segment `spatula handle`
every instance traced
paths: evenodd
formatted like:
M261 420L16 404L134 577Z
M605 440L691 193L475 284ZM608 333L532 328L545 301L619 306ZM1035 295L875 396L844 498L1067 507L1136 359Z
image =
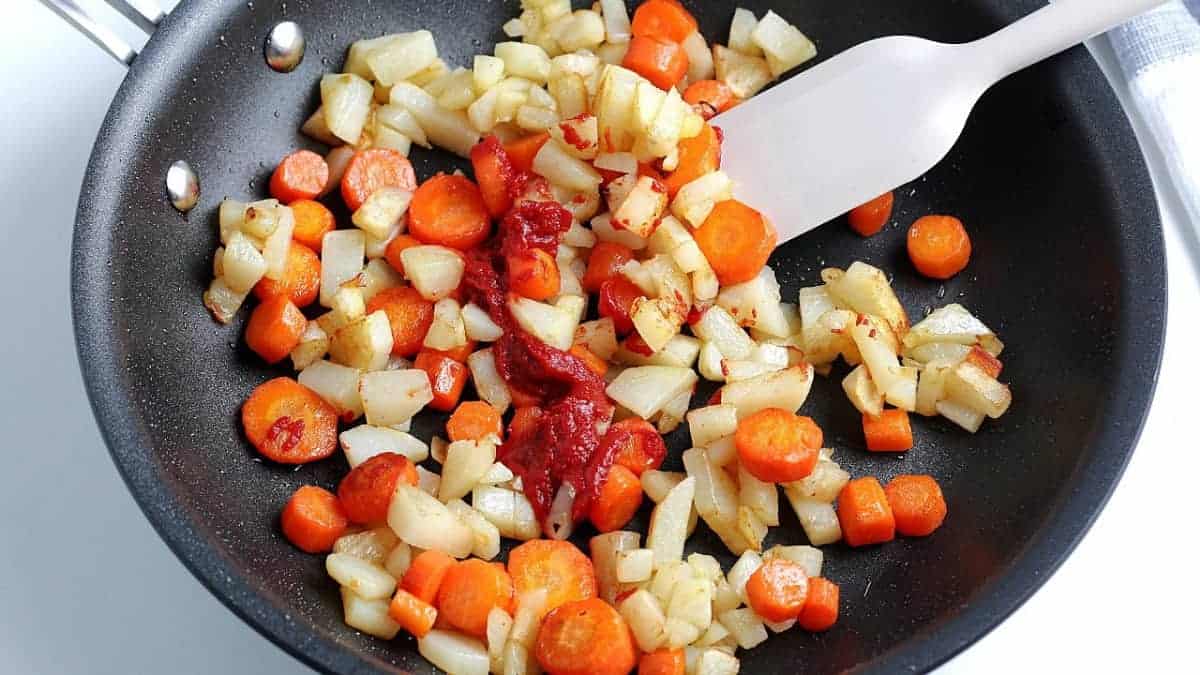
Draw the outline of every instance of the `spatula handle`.
M1054 0L1051 4L973 44L980 67L985 68L996 81L1104 32L1167 1L1165 0Z

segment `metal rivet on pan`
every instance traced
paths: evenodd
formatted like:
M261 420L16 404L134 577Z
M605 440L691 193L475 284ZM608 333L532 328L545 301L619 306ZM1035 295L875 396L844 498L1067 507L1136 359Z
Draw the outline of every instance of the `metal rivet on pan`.
M305 41L302 29L294 22L286 21L278 24L269 33L264 49L266 61L271 68L279 72L290 72L299 65L303 58L305 49Z
M178 210L185 213L193 208L199 200L200 186L198 176L186 161L178 160L171 164L167 172L166 181L167 193L173 206Z

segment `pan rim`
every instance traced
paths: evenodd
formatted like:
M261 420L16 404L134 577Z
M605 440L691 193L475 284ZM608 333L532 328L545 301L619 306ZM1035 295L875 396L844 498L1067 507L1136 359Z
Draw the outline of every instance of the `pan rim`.
M205 14L222 12L221 4L184 1L169 15L135 61L117 93L98 134L81 189L71 253L71 299L77 354L89 401L110 455L140 509L176 557L220 602L266 638L302 662L320 671L349 672L367 668L390 669L387 663L351 649L328 636L296 622L204 538L177 497L147 469L151 448L139 442L137 407L123 383L122 363L109 336L114 332L106 266L108 227L104 214L115 211L115 197L104 187L120 165L114 150L135 135L144 119L123 103L134 97L152 95L146 86L152 70L170 70L172 41ZM1164 233L1149 174L1132 128L1097 64L1089 57L1082 77L1100 104L1112 106L1119 119L1108 140L1131 158L1121 199L1144 214L1156 237L1142 243L1141 257L1157 263L1141 271L1140 285L1130 284L1136 294L1122 320L1129 324L1150 323L1138 349L1129 351L1129 367L1138 381L1122 387L1137 417L1117 430L1107 430L1090 460L1077 466L1071 480L1086 487L1060 497L1040 532L996 579L976 590L976 601L951 619L924 629L899 645L857 668L861 672L927 671L941 665L995 628L1032 596L1074 551L1108 501L1137 445L1155 393L1165 338L1167 292ZM1022 2L1002 10L1015 18L1036 3Z

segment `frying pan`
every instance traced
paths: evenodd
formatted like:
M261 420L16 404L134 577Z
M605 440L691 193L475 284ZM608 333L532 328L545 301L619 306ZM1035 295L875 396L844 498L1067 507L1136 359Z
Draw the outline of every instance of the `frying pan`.
M901 456L867 455L857 415L839 390L843 369L817 383L804 411L822 424L839 460L854 475L934 474L944 487L951 515L935 535L862 550L827 546L826 575L842 585L842 617L837 628L820 636L791 631L741 655L745 673L929 670L973 642L1012 612L1056 569L1090 525L1113 488L1135 444L1154 388L1163 340L1165 297L1163 238L1148 176L1129 125L1096 65L1080 48L1012 77L984 97L951 155L925 177L897 190L897 213L883 234L863 241L842 223L830 224L782 247L771 259L788 297L819 280L820 268L862 259L894 272L898 294L916 320L930 307L960 301L995 329L1007 344L1004 375L1016 397L1010 413L970 436L938 418L916 420L916 448ZM351 40L428 27L448 62L459 64L503 38L498 26L517 12L516 2L185 0L159 27L133 64L104 122L82 188L72 253L73 307L80 361L94 411L116 464L151 523L192 572L226 605L263 634L314 668L336 672L432 672L407 636L385 643L344 627L335 584L325 577L322 560L289 547L278 530L277 514L291 492L303 483L334 486L347 467L339 457L296 469L260 462L241 437L236 412L253 386L283 371L265 366L241 345L242 325L217 326L200 304L217 238L216 209L222 197L262 197L271 168L290 149L314 146L296 130L318 102L316 82L322 73L339 66ZM924 0L739 0L760 14L772 8L813 36L824 56L880 35L909 33L953 43L978 38L1038 7L1033 0L962 0L932 4ZM956 213L970 229L976 251L968 270L946 284L919 278L906 260L902 241L908 223L926 213ZM273 73L262 60L263 36L282 19L296 20L307 31L308 55L292 74ZM192 163L204 186L199 206L185 217L174 211L162 191L166 167L179 158ZM735 2L689 2L709 39L724 40ZM465 166L444 153L413 151L419 176ZM766 543L804 543L795 519L787 516ZM702 527L690 549L717 553L726 567L733 561ZM670 436L668 468L678 468L687 430ZM422 415L414 432L428 439L445 419ZM633 526L645 528L645 509Z

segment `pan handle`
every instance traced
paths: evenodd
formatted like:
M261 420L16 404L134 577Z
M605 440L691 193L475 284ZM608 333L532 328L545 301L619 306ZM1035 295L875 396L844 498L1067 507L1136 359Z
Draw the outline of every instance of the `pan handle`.
M137 55L138 51L114 31L94 19L73 0L40 0L40 2L114 58L125 66L129 66ZM116 11L148 35L152 34L165 15L154 0L106 0Z

